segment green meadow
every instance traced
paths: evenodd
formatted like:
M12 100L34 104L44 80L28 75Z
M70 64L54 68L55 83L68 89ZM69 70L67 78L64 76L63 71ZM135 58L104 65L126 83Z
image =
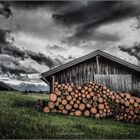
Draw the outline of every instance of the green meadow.
M76 139L80 138L85 139L111 139L109 138L116 139L140 139L140 125L114 121L115 120L107 119L100 119L81 117L69 116L57 114L50 113L46 114L42 112L35 109L35 104L38 98L39 99L43 99L47 101L48 99L48 95L46 94L26 94L28 95L18 92L10 92L1 91L0 94L0 138L3 139L27 139L53 139L58 138L63 139L61 138L67 139L65 138Z

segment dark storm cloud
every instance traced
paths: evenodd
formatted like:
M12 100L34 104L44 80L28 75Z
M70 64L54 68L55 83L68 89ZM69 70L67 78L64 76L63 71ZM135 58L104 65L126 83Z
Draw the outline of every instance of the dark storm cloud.
M135 43L134 46L129 47L129 48L126 46L119 46L120 50L129 54L130 55L135 57L135 59L136 57L139 62L140 60L140 43Z
M27 55L28 56L33 60L42 65L43 64L49 67L50 68L54 67L56 64L54 60L53 62L53 58L52 60L50 57L48 57L41 53L36 53L32 51L25 50L25 51Z
M29 69L20 65L16 66L12 66L12 67L6 64L2 63L0 63L0 68L2 73L5 74L9 73L10 74L18 75L19 76L21 74L30 74L37 73L37 71L35 69L31 68Z
M139 13L139 9L137 5L139 5L129 1L125 2L115 1L88 1L86 6L85 1L29 1L19 1L17 2L13 2L12 5L17 9L19 9L20 16L16 15L18 16L15 18L16 23L13 30L28 33L33 35L36 36L50 40L58 38L63 41L62 42L62 43L66 43L74 45L78 45L82 42L80 41L86 42L84 41L96 40L97 42L98 38L102 41L109 41L114 42L119 40L120 39L117 35L116 37L108 34L103 33L99 33L95 31L98 27L107 23L113 22L116 21L132 16ZM65 27L70 27L72 26L76 27L71 35L72 36L65 35L64 31ZM41 18L39 14L34 14L38 9L38 13L42 13L46 13L41 15ZM57 32L63 32L62 34L60 33L60 39L56 33ZM60 25L58 24L62 25L65 25L64 26L58 26ZM63 35L64 36L66 37L62 39ZM51 13L52 17L49 17ZM28 23L28 25L22 23Z
M0 30L0 38L1 36L0 45L0 74L5 75L9 76L7 77L15 78L20 80L25 79L27 80L29 78L25 75L30 74L38 73L39 71L33 68L32 65L32 64L28 66L27 64L27 67L24 61L28 60L29 62L30 60L30 59L36 62L41 65L45 65L50 68L54 67L56 65L61 64L61 61L58 59L54 59L54 60L49 57L48 57L41 53L37 53L32 51L26 50L22 50L19 48L18 48L9 42L8 43L7 36L10 32L6 30ZM22 73L23 75L23 76L21 75Z
M11 55L15 57L19 57L23 59L25 54L25 53L18 48L14 46L13 46L8 42L7 41L7 36L10 32L11 34L11 32L7 30L2 30L1 28L0 33L0 54L6 54Z
M8 17L12 16L12 12L10 8L10 4L6 1L0 1L0 14L4 16L6 18L10 18Z
M18 48L17 47L10 44L11 43L6 42L6 38L2 39L4 40L4 44L3 42L0 42L0 54L4 54L15 57L16 58L20 58L22 60L29 58L37 62L37 63L42 65L43 64L49 67L50 68L55 66L57 64L49 57L48 57L41 53L37 53L32 51L26 50L22 50ZM1 30L0 29L0 33L2 32L3 34L4 29L3 31Z
M56 61L59 66L63 64L62 61L59 60L61 59L55 58L55 63Z
M98 31L94 30L93 32L85 32L85 34L81 34L77 36L74 35L74 36L67 37L62 40L62 43L67 43L65 44L73 45L75 46L80 44L82 40L82 44L83 43L90 41L98 41L103 43L104 42L116 42L122 39L121 38L120 36L116 34L102 33Z
M0 31L0 42L5 43L5 31L1 30Z
M12 0L11 5L13 5L18 8L28 9L29 8L34 9L40 7L49 7L55 10L57 9L55 8L59 8L57 10L65 7L65 6L70 4L72 2L66 1L13 1Z
M81 7L79 9L75 10L74 11L69 8L68 7L67 11L63 11L66 13L54 14L53 17L53 18L57 20L58 22L60 21L64 21L62 22L66 25L79 24L92 21L93 20L101 19L105 15L109 12L109 9L113 7L113 5L120 3L118 2L104 2L90 1L87 6L83 5L83 7L81 4ZM59 11L57 12L59 13Z
M54 66L55 64L55 62L49 57L48 57L41 53L36 53L32 51L26 50L22 50L14 46L12 46L8 44L9 45L5 44L7 45L2 45L0 46L0 50L1 54L5 54L13 56L16 58L20 58L22 60L26 60L24 59L30 58L38 63L38 64L43 65L43 64L49 67L50 68Z
M0 52L1 54L5 54L13 56L16 58L21 58L23 61L25 57L25 52L14 46L12 46L9 44L0 44Z
M87 1L87 5L85 1L19 1L17 2L11 2L12 4L11 5L17 9L18 13L16 16L15 21L15 25L12 29L18 32L19 31L43 38L50 40L59 38L59 40L62 40L62 43L65 43L77 45L81 43L83 41L95 40L97 41L99 37L102 41L109 41L114 42L119 40L120 38L107 34L103 33L98 34L95 30L96 30L101 26L110 23L138 15L139 15L140 11L139 6L140 6L140 2L138 1ZM73 31L69 37L68 34L66 34L64 30L64 26L69 28ZM59 36L55 33L58 32L64 32L60 33L60 39ZM38 13L43 13L42 14L41 17ZM65 40L64 38L62 39L63 36L65 36ZM27 25L22 23L28 23ZM76 27L74 29L70 27L74 27ZM52 17L49 16L52 15ZM63 26L58 26L61 25Z
M139 3L134 3L130 1L125 2L115 1L90 1L87 6L81 6L81 8L75 11L72 11L69 9L63 13L59 15L59 13L57 16L57 14L52 17L58 21L64 21L62 22L66 25L79 24L85 24L78 29L80 30L81 27L82 31L83 29L87 29L94 28L101 25L102 24L110 22L115 21L126 18L126 17L130 17L140 13L139 7Z
M35 37L38 41L40 39L42 40L46 40L53 41L58 39L65 35L63 35L65 32L64 27L63 30L61 25L59 25L52 20L52 15L53 11L49 6L41 5L43 6L39 5L34 6L34 4L30 6L32 6L32 8L24 8L24 2L19 2L20 4L20 6L12 6L12 7L14 10L15 11L12 18L11 19L13 20L7 19L9 20L1 20L0 23L1 21L0 27L11 30L13 32L16 34L26 34L26 36L29 36L33 38L34 39ZM55 33L58 32L61 34L59 36ZM28 5L27 3L26 5ZM21 9L20 7L21 5ZM23 9L22 7L23 5Z
M58 52L65 52L69 49L68 48L59 46L57 45L47 45L46 48L47 51ZM60 53L61 54L57 55L59 57L57 58L55 58L55 62L59 63L57 64L60 65L61 65L63 61L68 61L72 59L74 59L74 57L70 55L66 58ZM60 58L62 59L60 62L60 59L57 59Z
M7 41L7 35L12 32L5 30L0 30L0 72L3 74L11 74L18 75L18 77L21 73L24 74L28 74L37 73L37 71L31 67L27 68L21 65L18 59L15 58L21 58L23 61L25 54L25 53L18 48L14 46L13 46L8 42Z
M5 40L6 36L6 32L10 32L6 30L1 30L0 28L0 42L5 43L6 43L6 38Z
M21 73L24 74L28 74L37 73L37 71L30 66L31 67L27 68L21 65L17 59L12 56L6 55L1 55L0 58L0 69L1 73L6 74L10 73L8 74L20 75Z
M117 1L90 1L87 6L82 7L75 11L68 10L63 13L58 14L54 14L53 17L55 20L57 22L64 25L68 26L68 27L73 25L77 26L76 31L70 36L69 36L67 42L68 40L71 44L71 41L75 41L79 40L80 41L86 38L90 38L91 34L93 34L95 33L95 38L96 36L96 32L94 32L99 27L106 24L118 21L131 17L133 17L140 14L140 10L139 8L140 4L139 2L135 3L130 1L125 2L124 0L123 2ZM100 33L102 39L103 35L104 37L104 33L102 36ZM108 42L108 40L110 38L106 38Z
M47 45L46 48L46 50L59 51L63 51L67 49L62 47L61 47L57 45Z

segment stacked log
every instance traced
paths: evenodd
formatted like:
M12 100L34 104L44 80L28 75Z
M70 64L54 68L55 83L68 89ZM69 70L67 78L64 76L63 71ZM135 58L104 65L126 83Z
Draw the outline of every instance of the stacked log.
M112 91L105 86L92 82L80 84L67 83L65 84L60 84L56 81L54 87L54 92L50 94L50 99L47 106L42 110L45 112L52 112L66 114L78 116L84 116L89 117L87 116L92 116L96 118L110 117L114 117L117 120L123 120L128 121L134 123L139 123L140 121L140 98L131 96L129 93L116 93Z
M125 94L120 94L119 107L119 112L115 114L117 115L115 116L117 120L126 120L124 121L135 123L133 122L138 123L140 122L140 98L131 96L129 93L123 93Z

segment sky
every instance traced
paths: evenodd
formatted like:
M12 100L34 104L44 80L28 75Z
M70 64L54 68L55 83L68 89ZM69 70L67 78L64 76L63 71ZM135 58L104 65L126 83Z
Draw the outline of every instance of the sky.
M2 15L0 15L0 80L10 84L16 85L25 83L30 84L28 83L39 85L47 85L39 79L41 73L53 68L99 49L106 52L137 65L139 65L140 57L140 26L140 1L70 1L16 1L12 1L10 7L12 11L12 16L6 18Z

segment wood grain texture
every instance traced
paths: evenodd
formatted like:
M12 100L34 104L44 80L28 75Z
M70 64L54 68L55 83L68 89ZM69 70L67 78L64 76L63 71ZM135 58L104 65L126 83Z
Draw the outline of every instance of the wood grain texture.
M137 93L138 93L140 97L140 74L135 71L134 70L120 64L112 61L108 59L101 56L98 56L98 58L95 57L83 62L64 70L59 72L54 75L55 76L55 80L60 82L61 83L80 83L94 81L105 85L115 91L121 92L120 91L124 92Z

